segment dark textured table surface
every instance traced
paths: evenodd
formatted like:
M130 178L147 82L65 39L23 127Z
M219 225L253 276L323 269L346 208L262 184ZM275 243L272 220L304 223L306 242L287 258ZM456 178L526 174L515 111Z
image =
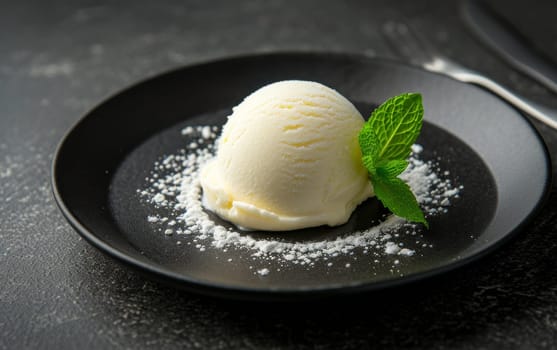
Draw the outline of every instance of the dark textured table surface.
M470 266L424 283L344 300L329 300L319 303L272 305L218 300L182 292L148 280L111 260L82 240L63 219L54 202L49 185L50 165L55 146L70 126L105 97L137 81L179 66L240 54L284 50L350 52L393 58L393 54L379 32L390 18L403 18L444 54L495 79L530 98L557 108L557 97L503 63L471 36L460 19L456 1L357 1L335 2L311 1L240 1L236 2L170 1L142 1L104 2L83 0L44 2L1 1L0 12L0 348L197 348L240 349L263 348L310 348L331 349L408 347L434 349L521 348L557 348L557 210L555 188L541 212L523 232L495 253ZM557 31L554 20L555 6L552 1L539 2L527 12L523 5L492 1L540 51L557 58ZM536 123L553 156L557 150L557 132Z

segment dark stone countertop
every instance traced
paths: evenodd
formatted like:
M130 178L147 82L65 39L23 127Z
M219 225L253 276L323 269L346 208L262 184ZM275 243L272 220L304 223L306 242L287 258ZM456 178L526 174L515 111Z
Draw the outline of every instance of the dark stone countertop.
M179 291L145 279L115 262L84 242L67 224L54 203L49 182L51 157L60 138L83 114L103 98L139 80L176 67L239 54L283 50L348 52L389 57L394 55L380 35L380 29L392 16L401 16L426 37L430 38L439 51L535 100L557 108L557 99L542 87L507 66L471 36L459 17L457 1L282 1L138 1L104 2L88 0L62 1L3 1L0 5L0 215L0 349L44 348L71 349L127 348L272 349L298 348L340 349L383 348L468 349L495 348L557 348L557 208L555 187L542 211L521 234L493 254L472 265L430 281L393 290L315 304L271 305L218 300ZM492 0L537 47L553 58L557 56L553 1L536 2L535 8L525 9L523 4ZM554 156L557 150L557 132L536 123Z

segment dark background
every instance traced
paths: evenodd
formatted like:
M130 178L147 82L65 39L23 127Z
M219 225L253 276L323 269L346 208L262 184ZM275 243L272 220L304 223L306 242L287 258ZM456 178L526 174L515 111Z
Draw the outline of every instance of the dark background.
M218 300L182 292L150 281L112 261L83 241L64 220L52 198L49 181L52 154L61 137L84 113L107 96L139 80L176 67L241 54L284 50L362 53L370 56L395 57L379 32L387 20L401 17L442 53L493 78L530 98L557 108L557 98L542 87L510 68L474 39L459 18L457 1L222 1L0 1L0 348L197 348L201 349L310 348L328 349L377 348L477 349L482 348L557 348L557 211L555 188L543 210L523 232L497 252L475 264L426 283L347 299L283 305L255 304ZM533 45L551 57L557 57L557 28L554 17L557 7L554 1L492 1L498 11L512 21ZM557 150L557 132L536 123L554 156Z

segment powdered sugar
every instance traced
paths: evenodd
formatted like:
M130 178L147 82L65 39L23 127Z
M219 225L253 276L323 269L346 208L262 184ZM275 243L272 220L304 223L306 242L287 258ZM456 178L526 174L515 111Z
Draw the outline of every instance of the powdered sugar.
M152 172L146 180L147 186L138 192L145 203L152 207L153 213L145 219L157 231L165 235L178 235L179 242L196 247L200 251L211 249L226 251L230 249L234 249L244 252L245 257L254 260L279 262L283 265L292 264L303 265L309 268L321 260L328 266L333 266L329 259L341 256L353 256L356 249L375 257L377 262L383 256L397 256L397 265L417 254L418 249L426 249L431 246L420 241L421 233L420 227L393 215L387 216L383 221L362 231L348 233L331 239L304 241L302 236L298 242L269 238L277 235L261 238L257 235L231 227L226 227L213 220L202 204L199 171L214 155L218 128L214 126L188 126L181 131L186 148L155 163ZM426 162L418 158L424 149L419 145L413 145L408 169L400 177L409 184L427 217L445 213L453 198L458 198L461 189L436 174L442 173L432 162ZM416 236L415 245L411 247L404 247L400 240L401 236ZM262 277L270 273L269 269L265 268L253 271ZM167 214L170 209L171 215L162 216L157 212L157 208L164 208ZM349 263L342 263L347 268L351 267Z

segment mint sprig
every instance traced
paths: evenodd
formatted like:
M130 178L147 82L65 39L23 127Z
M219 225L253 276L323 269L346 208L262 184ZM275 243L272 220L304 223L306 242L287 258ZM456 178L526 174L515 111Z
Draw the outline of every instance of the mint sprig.
M428 224L420 207L409 186L398 177L408 166L407 159L411 152L411 146L416 140L421 130L423 115L422 96L417 93L406 93L391 98L374 110L370 118L364 125L359 133L358 138L362 154L362 161L369 173L369 177L377 197L391 212L410 221L424 224L428 228Z

